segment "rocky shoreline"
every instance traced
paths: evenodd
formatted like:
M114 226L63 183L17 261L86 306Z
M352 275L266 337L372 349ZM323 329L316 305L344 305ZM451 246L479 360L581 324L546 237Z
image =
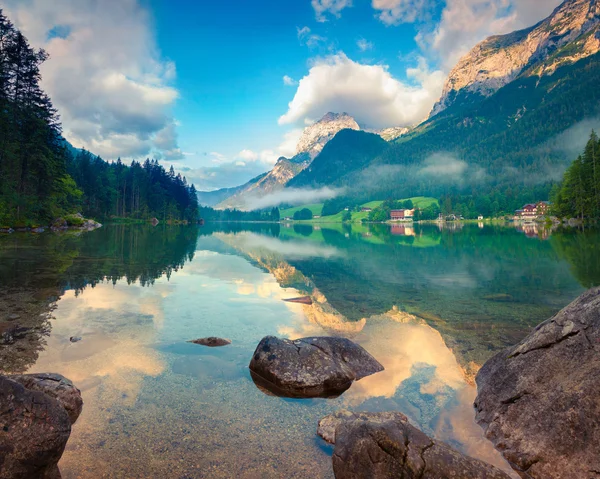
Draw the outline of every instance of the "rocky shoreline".
M48 225L0 227L0 233L9 234L20 232L42 233L48 230L56 232L69 230L86 231L91 231L103 226L94 220L85 218L79 213L72 215L68 215L64 217L57 218Z
M600 472L600 395L600 287L585 293L554 316L541 324L520 343L501 352L486 362L477 375L478 396L475 401L476 420L484 428L486 435L521 478L530 479L562 479L598 477ZM510 476L492 466L459 453L447 445L432 439L408 423L407 418L399 412L359 413L341 411L320 420L317 433L326 441L335 444L332 460L335 478L342 479L406 477L411 478L506 478Z

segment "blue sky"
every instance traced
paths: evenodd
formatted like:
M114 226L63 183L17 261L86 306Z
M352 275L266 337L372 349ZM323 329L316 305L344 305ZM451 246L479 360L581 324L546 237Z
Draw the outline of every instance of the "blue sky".
M351 58L362 63L379 63L387 65L394 77L405 78L406 64L416 64L416 58L410 54L417 48L414 38L417 32L413 23L391 28L378 20L368 1L347 9L341 17L330 16L327 22L317 22L314 10L309 1L284 2L271 0L265 1L206 2L180 1L174 9L172 1L152 0L149 5L154 15L158 44L163 55L177 63L177 86L182 98L175 104L174 115L179 120L180 147L186 153L191 153L207 166L213 166L211 152L219 153L229 160L235 160L238 153L244 149L256 152L272 149L280 144L285 133L294 130L298 125L278 125L277 120L286 110L296 91L294 85L284 85L283 77L287 76L297 81L307 74L311 59L342 51ZM306 35L322 37L314 44L298 32L308 27L312 31ZM237 178L233 177L229 186L235 186ZM256 173L265 167L259 163Z
M445 77L459 58L485 37L529 26L547 16L560 0L239 0L102 0L4 0L4 10L34 45L47 49L51 59L42 67L43 84L62 117L65 137L77 147L84 147L108 160L156 157L168 167L171 163L201 190L235 186L271 168L279 155L292 156L303 128L329 111L351 113L361 125L374 128L415 125L424 119L441 93Z

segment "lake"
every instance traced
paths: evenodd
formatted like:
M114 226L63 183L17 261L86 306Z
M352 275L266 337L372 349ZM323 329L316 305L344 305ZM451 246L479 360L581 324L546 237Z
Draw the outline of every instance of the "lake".
M85 407L73 430L60 466L64 478L115 477L229 478L332 477L331 448L315 435L318 419L336 410L401 411L421 430L471 455L510 470L474 422L475 375L482 364L496 352L521 340L531 328L558 311L591 286L600 284L600 235L595 231L561 231L549 234L530 226L518 228L478 224L441 228L437 226L226 224L195 227L108 226L85 234L0 235L0 367L3 372L57 372L71 379L82 391ZM355 383L348 391L335 399L286 399L267 394L253 383L247 367L257 343L266 335L294 338L318 335L344 335L361 345L383 364L386 370ZM220 348L206 348L186 341L207 336L227 337L233 344ZM313 305L294 304L282 300L310 294Z

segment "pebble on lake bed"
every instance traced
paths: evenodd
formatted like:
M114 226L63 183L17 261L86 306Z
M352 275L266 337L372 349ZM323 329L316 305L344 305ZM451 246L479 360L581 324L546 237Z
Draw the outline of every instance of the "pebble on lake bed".
M216 347L225 346L231 344L231 340L222 338L214 337L209 337L205 338L202 338L188 341L188 342L200 345L211 347Z

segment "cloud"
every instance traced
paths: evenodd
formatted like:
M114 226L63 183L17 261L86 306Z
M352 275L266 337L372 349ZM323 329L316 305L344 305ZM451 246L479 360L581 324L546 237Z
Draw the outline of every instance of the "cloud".
M440 22L432 29L425 29L421 31L417 39L423 48L437 55L446 70L451 69L463 55L469 51L479 42L492 35L504 34L533 25L550 14L554 8L560 4L562 0L448 0L442 14Z
M6 0L4 4L5 12L35 47L45 47L51 57L42 67L42 84L60 113L66 138L77 147L83 147L108 159L145 156L156 149L163 158L178 158L182 155L178 148L174 122L169 111L178 97L178 91L170 85L175 77L175 64L161 58L156 45L148 12L135 0L108 0L101 2L93 0L54 0Z
M357 46L361 52L365 52L369 50L372 50L374 46L372 42L370 42L363 38L362 38L357 41Z
M287 131L284 135L283 142L279 145L279 151L281 155L290 158L296 155L297 151L297 147L301 136L302 136L303 132L303 128L298 128Z
M418 20L420 20L430 7L430 0L372 0L372 7L379 12L377 16L385 25L397 25L403 23L413 23Z
M352 115L358 122L373 128L382 128L394 126L411 126L426 118L435 102L440 96L445 76L441 71L430 71L424 59L420 59L417 66L407 70L407 77L415 84L405 84L394 78L389 72L387 66L362 64L349 59L343 52L315 60L306 76L300 80L298 88L287 112L279 118L279 124L303 124L307 119L320 117L327 111L345 111Z
M572 126L549 141L541 149L547 148L560 153L569 161L575 160L583 151L589 139L592 131L600 132L600 117L596 117L586 119Z
M466 181L477 182L484 180L486 176L485 170L475 165L470 165L466 162L449 153L435 153L427 158L418 168L416 174L432 178L439 182L450 183L461 183Z
M286 74L283 78L283 81L284 85L289 86L293 86L297 85L298 82L289 76L287 75Z
M334 17L339 18L342 10L353 5L351 0L310 0L316 15L316 20L319 22L323 22L327 21L327 14L328 14Z
M171 122L161 130L154 136L154 146L158 151L158 156L167 161L177 161L185 158L185 155L178 146L178 136L175 122Z
M256 210L280 205L284 203L289 204L307 204L319 202L336 197L343 193L343 189L334 189L326 187L318 189L298 189L290 188L261 197L248 198L246 201L245 209L250 210Z
M438 153L431 156L424 161L423 165L419 171L420 174L428 176L447 177L447 176L456 177L461 177L467 169L468 165L465 161L457 159L451 155Z
M245 149L238 153L237 157L244 160L249 161L256 161L259 157L259 155L251 150Z
M250 179L264 173L267 168L261 162L255 161L242 161L225 162L214 166L198 167L192 167L184 165L176 165L176 169L186 176L187 180L195 185L199 191L211 191L222 188L236 187L245 183Z
M302 45L306 45L310 48L316 48L321 44L326 42L327 38L313 33L309 27L306 26L301 28L297 28L297 35L299 40Z

